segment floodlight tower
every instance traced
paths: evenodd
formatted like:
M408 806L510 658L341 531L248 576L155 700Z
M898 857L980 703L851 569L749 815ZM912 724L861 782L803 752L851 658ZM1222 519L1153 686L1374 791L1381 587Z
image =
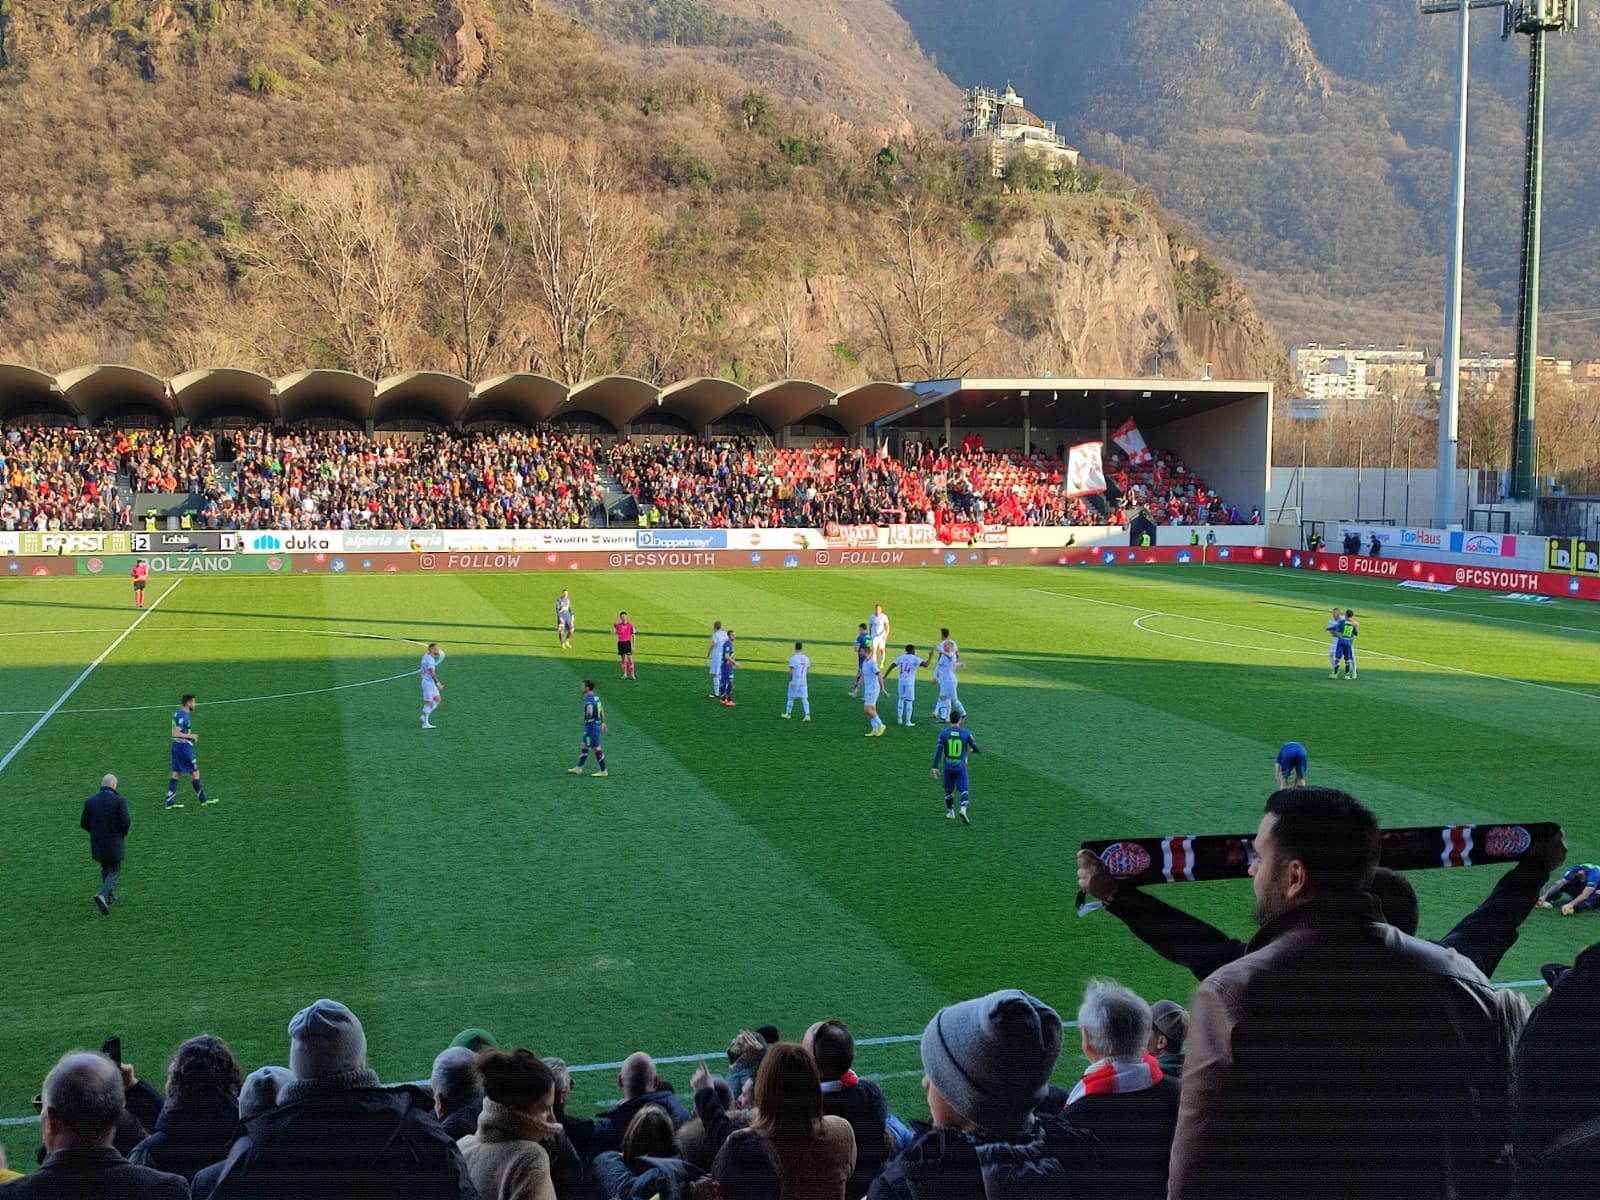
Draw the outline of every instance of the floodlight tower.
M1572 32L1578 25L1578 0L1512 0L1506 6L1503 38L1517 32L1530 37L1530 71L1521 253L1521 279L1519 297L1516 417L1513 432L1512 457L1512 497L1521 501L1537 498L1534 432L1544 128L1545 44L1548 34Z
M1448 276L1441 384L1440 388L1435 508L1435 522L1447 525L1453 523L1456 511L1455 482L1459 424L1460 328L1464 235L1470 51L1470 11L1477 8L1503 8L1508 0L1424 0L1419 6L1422 14L1459 13L1458 78L1456 105L1456 142L1454 166L1452 245Z

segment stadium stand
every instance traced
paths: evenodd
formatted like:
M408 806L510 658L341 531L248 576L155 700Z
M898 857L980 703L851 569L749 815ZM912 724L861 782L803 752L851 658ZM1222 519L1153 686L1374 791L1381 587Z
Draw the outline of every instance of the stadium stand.
M1104 499L1062 496L1063 464L1057 454L985 449L969 440L964 449L908 440L901 457L876 449L822 443L807 449L777 447L750 439L645 438L618 441L550 429L366 434L350 429L179 431L169 428L91 430L56 426L9 426L0 440L0 529L48 531L133 528L143 517L136 496L163 493L192 495L196 527L212 529L441 528L562 528L604 523L622 499L626 519L667 528L766 527L820 528L827 524L986 522L1010 525L1126 524L1141 507L1156 524L1238 523L1240 517L1170 452L1134 468L1116 451L1105 462L1112 489Z

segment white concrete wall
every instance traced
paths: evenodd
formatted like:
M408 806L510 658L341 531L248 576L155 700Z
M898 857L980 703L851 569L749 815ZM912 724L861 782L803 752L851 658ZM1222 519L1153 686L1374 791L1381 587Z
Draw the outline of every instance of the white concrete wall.
M1408 474L1405 468L1309 468L1303 474L1295 467L1274 467L1265 511L1268 521L1278 521L1280 509L1284 509L1283 521L1290 521L1298 505L1301 520L1329 522L1348 521L1375 522L1389 520L1396 524L1417 527L1444 526L1464 522L1469 505L1469 472L1458 469L1456 488L1457 511L1442 521L1435 512L1435 468L1413 468Z

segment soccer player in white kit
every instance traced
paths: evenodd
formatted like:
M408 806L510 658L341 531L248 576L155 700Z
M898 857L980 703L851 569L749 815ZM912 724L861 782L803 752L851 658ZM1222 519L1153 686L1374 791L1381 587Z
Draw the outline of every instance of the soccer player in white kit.
M871 652L877 660L881 673L887 662L887 645L890 629L890 622L881 604L876 604L868 623Z
M803 642L796 641L795 652L788 661L789 677L786 708L781 715L784 720L792 719L793 706L797 700L801 703L804 715L803 722L811 722L808 693L808 675L811 665L810 659L803 651Z
M939 689L939 696L935 709L935 717L948 723L952 710L966 717L966 710L959 700L956 672L961 664L959 647L950 637L948 628L941 628L941 639L935 648L934 665L934 677Z
M878 662L871 654L861 660L861 677L863 685L863 701L864 709L871 722L867 737L876 737L884 735L886 727L877 714L877 704L881 691L881 677Z
M708 665L712 689L709 698L720 699L720 683L723 645L727 640L727 635L723 628L721 620L714 622L713 633L710 644Z
M897 692L897 724L914 728L913 716L914 696L917 669L928 664L916 654L915 646L909 643L905 648L905 652L894 660L892 665L896 668Z
M421 728L426 729L437 728L431 722L431 714L441 701L442 688L437 677L437 666L444 661L445 655L437 643L430 643L420 662L422 701Z

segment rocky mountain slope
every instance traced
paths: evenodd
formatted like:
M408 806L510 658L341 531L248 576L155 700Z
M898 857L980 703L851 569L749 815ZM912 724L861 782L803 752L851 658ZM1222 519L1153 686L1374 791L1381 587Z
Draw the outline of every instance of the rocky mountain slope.
M523 0L7 0L0 29L0 165L14 202L0 208L0 357L56 370L93 361L125 361L167 374L202 365L244 365L279 375L313 364L381 374L414 367L452 370L473 378L524 368L573 379L616 371L664 381L705 374L752 382L794 374L833 384L960 374L1197 374L1208 360L1218 376L1286 378L1284 354L1237 285L1144 201L1106 191L1088 174L1058 193L1010 194L966 169L952 144L909 120L952 95L887 17L866 54L906 54L903 76L859 75L860 105L791 100L739 73L753 63L825 61L828 40L788 14L751 7L739 23L718 24L690 4L688 46L600 41L581 21ZM853 2L832 19L863 21Z
M1163 203L1194 224L1234 263L1280 333L1290 340L1337 337L1385 342L1402 335L1438 345L1448 236L1455 71L1455 18L1419 16L1414 0L1023 0L998 7L978 0L897 0L921 42L957 80L1014 83L1036 110L1057 120L1066 136L1096 158L1154 186ZM1600 3L1582 0L1584 24L1577 34L1550 43L1543 348L1581 356L1600 354L1600 310L1594 309L1592 261L1600 240L1600 77L1592 62ZM1469 346L1504 351L1513 340L1527 59L1526 38L1501 42L1498 11L1475 15L1469 207Z

